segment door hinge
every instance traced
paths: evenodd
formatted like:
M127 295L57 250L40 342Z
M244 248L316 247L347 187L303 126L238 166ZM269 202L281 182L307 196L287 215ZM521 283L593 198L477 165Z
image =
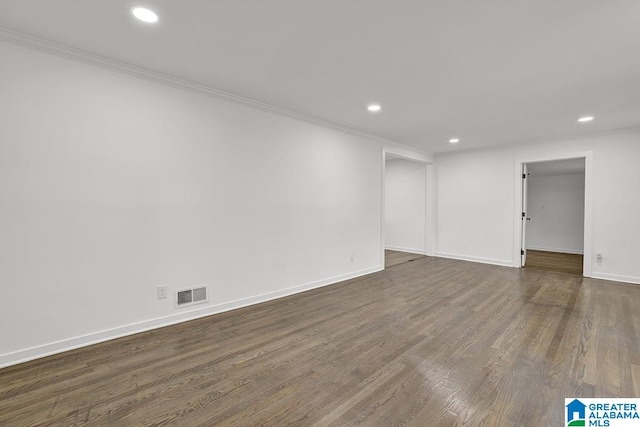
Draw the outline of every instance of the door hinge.
M521 255L525 255L525 251L521 249Z
M522 212L522 218L525 218L526 217L526 213L524 212Z
M526 174L523 173L522 176L523 179L526 179Z

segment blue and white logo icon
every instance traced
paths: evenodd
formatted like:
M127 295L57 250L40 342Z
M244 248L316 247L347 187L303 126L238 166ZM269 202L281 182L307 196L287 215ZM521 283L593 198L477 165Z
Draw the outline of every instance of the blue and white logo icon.
M566 416L567 422L567 426L585 426L585 422L586 418L585 415L586 409L586 405L579 400L575 399L566 406L566 410L567 412Z

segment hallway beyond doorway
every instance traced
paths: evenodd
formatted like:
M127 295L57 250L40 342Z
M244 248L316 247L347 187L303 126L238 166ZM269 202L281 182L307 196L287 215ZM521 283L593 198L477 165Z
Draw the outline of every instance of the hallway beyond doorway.
M527 257L525 267L534 269L581 275L583 274L583 255L533 250L528 249L527 252Z
M425 255L421 254L412 253L390 250L385 249L385 268L388 268L397 265L412 261L426 257Z

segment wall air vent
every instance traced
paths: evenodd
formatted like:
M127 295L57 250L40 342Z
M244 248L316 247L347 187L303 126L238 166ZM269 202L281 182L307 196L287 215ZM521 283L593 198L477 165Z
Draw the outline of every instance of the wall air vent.
M175 294L175 307L182 307L207 302L208 298L207 285L203 285L197 287L185 289L177 290Z

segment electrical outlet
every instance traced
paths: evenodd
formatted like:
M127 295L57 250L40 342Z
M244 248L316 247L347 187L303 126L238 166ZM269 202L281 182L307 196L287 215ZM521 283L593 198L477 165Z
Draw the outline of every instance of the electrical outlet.
M601 253L597 253L596 256L596 261L600 263L603 261L603 255Z
M157 298L159 299L163 299L167 298L168 291L168 287L165 285L161 286L158 286L157 289Z

